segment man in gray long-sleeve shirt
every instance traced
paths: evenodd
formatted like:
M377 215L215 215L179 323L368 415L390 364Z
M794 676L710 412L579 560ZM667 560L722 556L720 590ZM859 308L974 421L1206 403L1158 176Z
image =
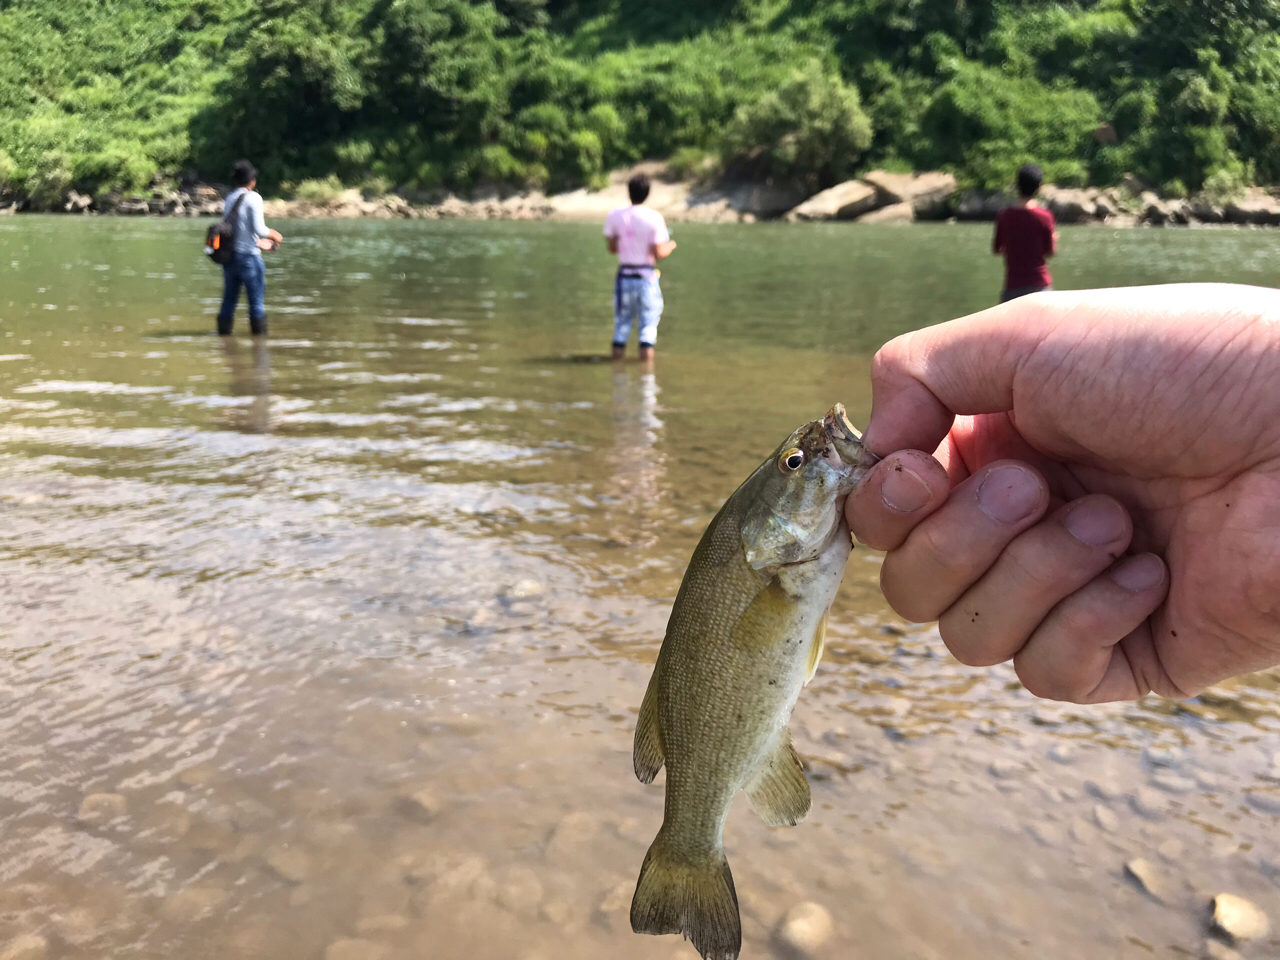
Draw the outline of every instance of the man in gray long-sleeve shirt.
M218 334L228 337L232 332L234 310L243 285L249 304L250 329L253 335L267 335L267 322L265 308L265 266L260 251L276 249L282 240L281 234L267 227L263 218L263 198L256 192L257 170L249 160L239 160L232 168L232 179L237 188L226 197L223 216L231 221L234 232L234 256L224 267L224 296L217 320Z

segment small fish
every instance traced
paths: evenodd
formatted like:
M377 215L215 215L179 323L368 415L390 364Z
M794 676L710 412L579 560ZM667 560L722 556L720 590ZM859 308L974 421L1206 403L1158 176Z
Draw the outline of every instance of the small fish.
M715 516L695 550L675 602L655 668L640 709L633 752L634 770L641 783L651 783L665 763L667 770L664 821L642 865L631 909L633 931L651 934L683 933L706 960L737 960L741 946L741 925L736 894L723 846L723 829L733 797L744 789L755 811L770 825L795 825L809 813L811 793L786 725L799 694L816 670L823 648L828 611L840 585L852 541L843 517L844 500L878 458L865 450L842 405L838 404L824 418L801 426L734 493Z

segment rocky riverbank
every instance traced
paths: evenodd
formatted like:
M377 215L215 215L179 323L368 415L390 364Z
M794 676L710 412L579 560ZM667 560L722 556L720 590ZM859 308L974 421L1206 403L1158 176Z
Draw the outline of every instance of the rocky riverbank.
M610 210L627 202L626 180L639 169L654 180L649 202L671 222L744 223L771 220L806 222L908 223L919 221L990 221L1014 199L1004 192L960 189L953 175L944 172L900 173L876 170L813 195L792 184L764 182L706 183L668 178L665 163L648 163L613 173L606 188L553 194L496 187L478 190L465 198L446 192L409 196L393 193L375 196L351 188L314 199L272 199L265 204L267 218L334 218L601 221ZM1120 227L1217 225L1280 226L1280 188L1253 188L1232 200L1162 197L1132 176L1116 188L1045 187L1039 199L1064 224L1090 224ZM147 197L110 195L95 198L71 190L56 208L66 213L148 216L219 216L228 187L194 182L179 189L156 188ZM25 205L19 201L0 206L0 214L20 212Z

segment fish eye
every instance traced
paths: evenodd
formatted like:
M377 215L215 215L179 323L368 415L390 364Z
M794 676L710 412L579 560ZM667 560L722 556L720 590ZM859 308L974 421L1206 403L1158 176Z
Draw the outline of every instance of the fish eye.
M793 472L801 468L805 461L804 453L798 449L792 448L782 454L779 460L779 466L783 471L788 473Z

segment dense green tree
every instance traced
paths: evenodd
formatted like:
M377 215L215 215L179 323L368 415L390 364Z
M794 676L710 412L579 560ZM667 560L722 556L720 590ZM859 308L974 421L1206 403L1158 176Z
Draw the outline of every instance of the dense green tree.
M1026 159L1037 159L1059 182L1113 183L1128 171L1173 190L1280 180L1280 0L381 0L0 0L0 191L18 192L38 206L55 206L67 189L134 192L192 169L218 180L237 156L253 157L268 191L331 174L349 186L464 189L494 183L562 188L600 182L613 166L649 157L719 155L728 171L824 185L871 164L952 169L964 183L1001 186Z
M857 91L823 69L818 61L812 61L775 91L771 91L753 103L740 107L726 132L724 151L726 164L745 173L808 183L814 190L831 186L846 178L856 166L861 154L872 140L871 123L862 110Z

